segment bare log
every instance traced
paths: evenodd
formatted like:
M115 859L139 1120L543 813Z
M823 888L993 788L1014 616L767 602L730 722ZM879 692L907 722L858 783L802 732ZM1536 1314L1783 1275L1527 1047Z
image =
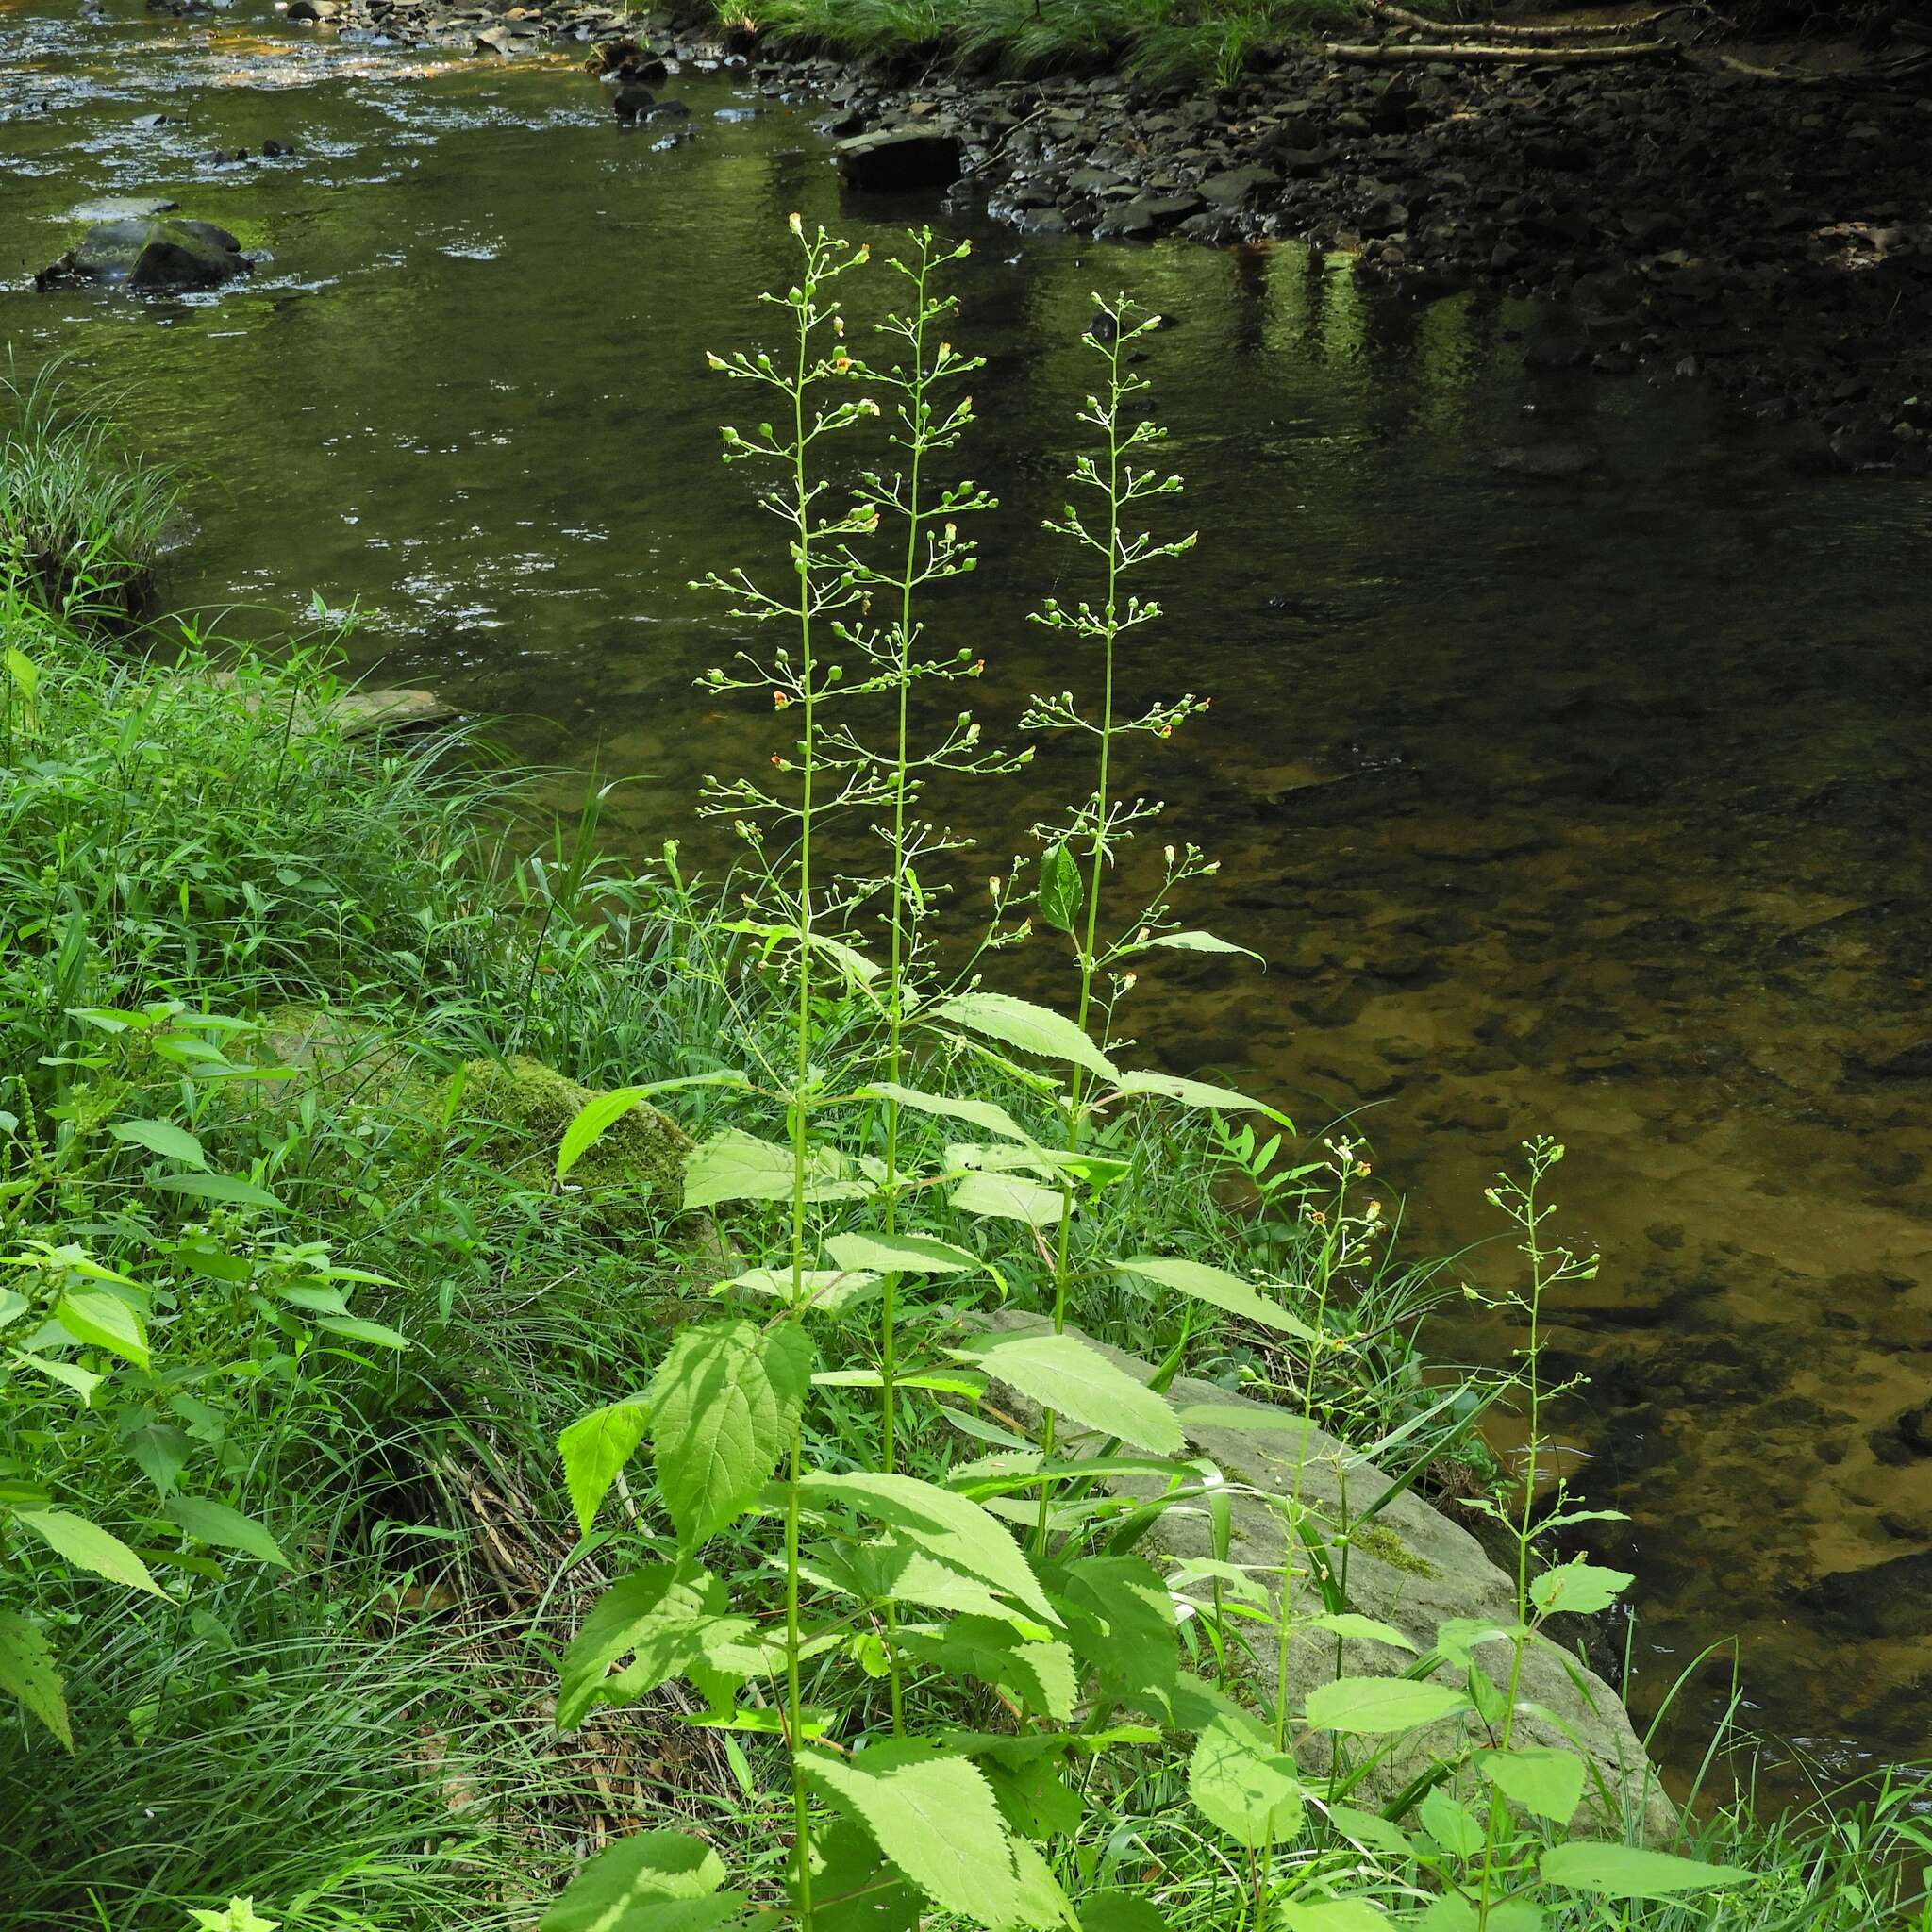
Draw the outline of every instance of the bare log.
M1565 26L1557 25L1524 25L1491 21L1448 23L1431 19L1383 0L1360 0L1365 10L1374 18L1401 25L1434 32L1450 28L1477 37L1489 43L1518 41L1569 44L1578 41L1612 38L1654 25L1677 12L1688 10L1683 6L1659 8L1617 23Z
M1433 62L1479 65L1534 64L1561 65L1596 64L1674 57L1682 52L1676 42L1657 41L1626 44L1581 46L1466 44L1326 43L1323 51L1331 58L1357 64L1391 65Z

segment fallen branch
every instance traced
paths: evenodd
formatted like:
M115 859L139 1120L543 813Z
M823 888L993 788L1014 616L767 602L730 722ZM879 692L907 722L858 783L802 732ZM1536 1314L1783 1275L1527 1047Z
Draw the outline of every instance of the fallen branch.
M1654 25L1685 8L1681 6L1659 8L1615 24L1566 26L1556 25L1520 25L1490 21L1446 23L1417 14L1385 0L1359 0L1365 10L1373 17L1405 26L1436 32L1449 25L1494 43L1520 41L1568 44L1574 42L1614 37Z
M1330 58L1359 64L1383 65L1433 62L1483 65L1525 64L1570 65L1605 63L1673 57L1682 51L1674 42L1657 41L1619 45L1584 46L1463 44L1327 43L1323 50Z

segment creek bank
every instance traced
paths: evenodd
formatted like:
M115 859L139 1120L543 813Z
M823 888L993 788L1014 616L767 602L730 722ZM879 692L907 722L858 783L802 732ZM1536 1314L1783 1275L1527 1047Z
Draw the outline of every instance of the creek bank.
M826 102L825 132L846 139L905 130L960 142L959 195L1026 233L1258 245L1288 238L1351 258L1357 276L1397 299L1426 300L1465 289L1541 303L1548 322L1527 358L1550 381L1706 378L1757 414L1795 425L1790 454L1801 469L1932 469L1932 228L1921 189L1932 99L1907 91L1907 76L1762 78L1705 56L1576 66L1556 61L1477 67L1435 60L1378 67L1298 50L1227 88L1140 86L1115 73L1009 81L920 55L863 64L687 25L662 11L640 19L579 0L505 8L426 0L293 0L289 15L407 46L481 44L506 54L637 31L689 71L738 73L768 95ZM930 191L930 149L903 181L869 165L866 188ZM1380 43L1405 52L1406 27Z

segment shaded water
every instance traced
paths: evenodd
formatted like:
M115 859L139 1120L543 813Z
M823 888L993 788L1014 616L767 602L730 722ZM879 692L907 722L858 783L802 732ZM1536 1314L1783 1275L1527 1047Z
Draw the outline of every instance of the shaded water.
M1600 1279L1558 1311L1556 1346L1594 1379L1574 1419L1594 1499L1634 1518L1608 1546L1640 1573L1639 1703L1707 1641L1740 1637L1754 1722L1842 1764L1932 1751L1932 1460L1895 1449L1894 1418L1932 1395L1932 1057L1927 1011L1925 487L1803 481L1690 388L1523 374L1524 313L1453 298L1422 308L1364 298L1339 260L1018 239L958 221L977 237L958 339L987 356L972 468L1005 498L972 599L944 608L946 637L990 658L983 709L1008 724L1024 691L1068 681L1024 611L1066 565L1039 523L1056 505L1090 368L1074 342L1092 287L1122 288L1177 317L1148 359L1203 542L1136 687L1212 691L1216 708L1147 766L1174 826L1227 861L1208 922L1266 956L1268 972L1186 960L1151 974L1137 1024L1177 1065L1241 1075L1315 1124L1358 1107L1423 1243L1448 1247L1493 1232L1481 1187L1529 1130L1565 1139L1563 1226L1607 1257ZM500 716L519 751L625 775L618 829L641 852L669 833L690 841L692 780L760 746L757 719L695 696L691 678L729 648L720 611L686 585L749 541L748 480L717 465L715 425L742 396L701 376L701 351L745 339L753 294L790 276L789 209L880 242L931 208L842 206L809 114L689 78L686 138L620 133L584 75L315 42L241 8L210 25L158 25L121 0L108 25L0 0L0 325L27 359L71 347L92 373L140 384L142 441L193 472L203 539L175 568L170 592L265 632L311 593L361 610L357 666ZM271 252L255 278L217 296L147 303L88 291L37 296L24 278L72 240L83 207L105 194L165 194ZM1592 441L1604 474L1570 487L1512 482L1476 459L1499 442ZM275 136L296 159L216 166L201 157ZM1799 1595L1821 1576L1903 1560L1823 1602ZM1465 1327L1437 1343L1496 1358L1510 1338ZM1012 797L991 805L995 854L1025 811Z

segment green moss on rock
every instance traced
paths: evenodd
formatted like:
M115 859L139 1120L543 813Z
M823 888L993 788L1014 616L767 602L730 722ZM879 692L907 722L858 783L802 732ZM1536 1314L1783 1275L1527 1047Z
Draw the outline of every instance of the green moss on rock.
M1421 1576L1433 1576L1436 1573L1434 1565L1407 1546L1396 1533L1385 1524L1373 1523L1354 1528L1347 1538L1353 1546L1403 1572Z

